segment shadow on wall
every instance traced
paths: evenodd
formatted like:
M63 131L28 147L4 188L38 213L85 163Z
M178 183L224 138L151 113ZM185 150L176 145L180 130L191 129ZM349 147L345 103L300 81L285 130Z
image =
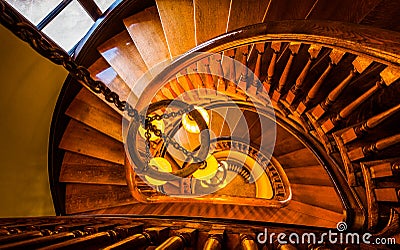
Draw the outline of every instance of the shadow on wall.
M50 192L47 168L47 158L49 131L53 112L58 96L67 73L62 67L55 65L35 52L30 46L20 40L0 24L0 75L1 79L0 102L0 139L0 217L55 215Z

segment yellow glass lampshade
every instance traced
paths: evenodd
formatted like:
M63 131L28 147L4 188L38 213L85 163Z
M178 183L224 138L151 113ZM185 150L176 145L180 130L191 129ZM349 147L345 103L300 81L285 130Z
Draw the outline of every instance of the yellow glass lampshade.
M153 120L151 123L151 124L156 126L157 128L158 129L162 131L163 134L165 130L165 125L163 121L161 120ZM141 127L143 126L141 124L139 128L139 133L142 137L146 139L145 135L146 131L145 128ZM160 138L157 136L152 132L149 133L151 134L150 141L154 141Z
M200 133L200 130L196 122L190 115L186 114L185 113L182 117L182 124L185 130L191 133ZM208 126L209 124L209 115L207 111L203 108L198 106L193 107L198 111L199 111L205 121Z
M170 163L164 158L160 157L155 157L150 160L149 165L152 166L156 167L160 172L172 172L172 167ZM145 179L151 184L156 186L160 186L163 185L167 183L167 181L164 181L153 178L146 175L145 174Z
M205 168L200 168L193 173L193 177L200 180L208 180L215 176L216 172L217 173L219 165L217 160L216 159L213 155L208 155L206 161L207 164Z

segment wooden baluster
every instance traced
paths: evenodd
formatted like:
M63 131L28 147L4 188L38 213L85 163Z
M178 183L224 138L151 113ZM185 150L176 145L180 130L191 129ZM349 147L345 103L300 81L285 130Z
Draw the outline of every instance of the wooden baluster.
M314 108L311 114L317 120L321 118L329 109L336 101L344 90L356 75L361 74L371 65L373 61L369 59L358 56L352 63L353 64L353 68L345 79L330 93L326 99Z
M175 236L173 236L169 238L156 248L156 250L161 250L161 249L165 250L182 249L185 247L191 247L194 245L197 234L197 229L184 228L177 231Z
M390 161L384 162L380 161L380 163L378 163L375 165L370 166L369 171L370 169L371 177L371 178L375 178L373 179L385 177L396 176L400 174L400 161Z
M176 94L181 97L184 101L191 101L190 95L188 95L188 94L184 88L181 85L178 81L177 78L174 78L170 80L170 86L176 90L178 90L174 92L179 94Z
M398 143L400 143L400 134L397 134L383 139L381 139L376 142L369 145L365 146L358 147L352 150L348 153L349 158L351 161L355 161L366 157L373 154L376 154Z
M142 233L137 232L128 236L127 238L123 237L124 239L111 245L102 249L105 250L130 249L137 249L145 247L151 244L159 244L167 239L169 233L169 229L165 227L157 227L153 228L148 228Z
M274 75L277 58L281 48L281 42L272 42L271 45L271 47L273 51L273 53L269 66L268 65L267 77L263 83L263 85L267 95L268 95L272 82Z
M186 68L179 73L183 76L179 77L178 83L179 81L180 85L186 85L189 90L187 93L188 96L193 100L197 100L198 98L198 92L194 90L198 88L193 84L193 83L191 79L188 74L188 70Z
M258 43L254 46L257 55L256 66L255 64L254 74L254 78L252 83L249 87L248 89L248 93L254 96L259 92L262 92L262 88L261 83L259 79L261 74L262 61L262 57L264 53L265 49L265 43Z
M379 189L374 189L375 196L377 201L380 202L394 202L396 203L400 201L400 190L395 188L377 188Z
M226 83L224 76L224 72L222 64L222 55L220 54L216 55L215 54L215 59L217 62L218 81L217 82L217 91L220 92L224 92L226 89L227 88Z
M294 246L295 245L289 244L282 244L284 245L279 245L277 249L280 250L296 250L299 249ZM321 250L325 248L320 249L322 248L318 247L319 248L315 248Z
M247 89L248 79L248 56L250 48L249 46L242 46L244 47L240 47L239 50L242 54L241 59L241 63L240 68L241 72L240 73L240 77L238 83L238 88L237 90L242 93L246 93Z
M208 238L204 245L203 250L221 250L224 242L224 233L225 233L224 229L214 229L210 231L208 235Z
M307 75L311 68L312 64L317 57L322 48L321 46L317 45L311 45L308 50L309 54L309 58L306 64L300 74L296 80L295 86L289 91L286 97L286 102L291 105L294 101L296 96L301 90L305 79Z
M226 65L227 63L227 74L228 72L227 78L229 79L228 84L226 91L229 93L234 94L236 93L236 68L235 61L236 49L232 49L224 52L224 55L230 58L230 60L227 60Z
M208 94L215 94L216 86L215 88L213 76L211 72L210 65L210 57L207 57L201 60L204 65L206 73L205 76L205 86L207 89Z
M332 50L330 54L330 56L329 54L331 60L328 65L328 66L313 86L308 93L305 100L301 102L300 103L297 108L296 111L299 115L302 115L312 103L316 97L319 93L319 90L322 85L327 77L334 66L338 64L345 54L345 52L338 50Z
M377 91L385 86L390 86L394 82L400 78L400 73L397 69L390 67L386 67L380 74L381 80L377 82L375 86L370 89L340 111L336 117L329 119L322 124L321 127L325 133L326 133L334 129L337 124L346 119L353 113L355 109L356 109L368 99Z
M344 144L346 144L357 139L362 137L369 132L369 131L377 126L389 118L400 110L400 103L392 108L369 119L360 125L348 129L340 135L342 139Z
M92 234L100 232L104 232L112 229L119 224L113 223L106 223L102 224L98 224L87 226L83 230L89 234Z
M241 242L241 246L243 250L257 250L258 248L258 247L253 237L247 234L241 234L240 237Z
M106 231L108 232L101 232L85 236L80 238L72 239L56 244L41 248L40 247L41 250L60 249L70 249L87 248L91 246L95 246L98 248L100 248L110 244L113 243L115 236L116 238L115 232L111 231Z
M42 237L45 235L40 231L38 231L34 230L36 231L31 231L23 232L15 234L11 234L3 236L0 236L0 244L5 244L13 242L21 241L34 238ZM49 235L48 233L47 235Z
M293 61L295 56L299 51L301 44L301 43L296 42L292 42L289 44L290 54L289 58L280 78L277 89L274 92L272 98L274 101L278 101L280 99L282 90L283 90L287 82L287 80Z
M73 232L62 232L53 234L49 236L45 236L37 238L6 244L1 246L1 248L6 249L38 249L38 248L50 245L55 244L79 237L83 236L84 234L83 232L79 231L75 231Z

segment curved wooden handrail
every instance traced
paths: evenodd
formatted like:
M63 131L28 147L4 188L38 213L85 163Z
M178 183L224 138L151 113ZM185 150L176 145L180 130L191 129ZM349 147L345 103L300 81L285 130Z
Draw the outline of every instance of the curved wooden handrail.
M326 47L334 48L357 55L362 55L362 56L395 68L400 68L400 33L361 25L332 21L294 20L296 21L273 21L254 25L233 31L210 40L198 46L179 57L166 68L148 84L136 106L140 109L147 105L146 100L151 100L152 97L172 76L190 65L206 56L196 52L210 52L215 53L258 42L282 41L299 42L322 45Z

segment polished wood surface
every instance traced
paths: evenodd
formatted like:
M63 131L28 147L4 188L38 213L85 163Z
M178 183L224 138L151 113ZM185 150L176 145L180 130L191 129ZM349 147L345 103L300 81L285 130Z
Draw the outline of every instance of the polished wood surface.
M127 84L134 93L139 97L142 92L145 87L146 86L142 84L136 85L137 81L146 73L148 69L139 52L127 31L123 31L106 42L97 48L101 54L113 68L118 74Z
M229 14L231 0L194 0L195 27L196 33L196 45L200 44L208 40L221 34L225 33L227 25Z
M265 14L271 1L272 0L252 0L246 1L236 0L232 0L229 15L229 20L226 29L227 32L234 30L238 28L258 23L262 22Z
M59 146L63 149L69 151L74 152L93 157L113 162L119 164L124 164L125 156L123 145L122 143L116 140L97 131L96 130L76 121L71 120L65 132L62 140Z
M124 19L124 23L126 28L135 44L138 51L149 69L151 69L158 64L164 62L169 62L170 58L170 54L159 15L156 6L149 8L126 19ZM155 71L154 74L156 74L158 70Z
M193 0L156 0L157 8L159 13L167 43L169 48L170 53L172 57L176 57L184 53L192 48L196 46L195 35L194 12L193 4Z

